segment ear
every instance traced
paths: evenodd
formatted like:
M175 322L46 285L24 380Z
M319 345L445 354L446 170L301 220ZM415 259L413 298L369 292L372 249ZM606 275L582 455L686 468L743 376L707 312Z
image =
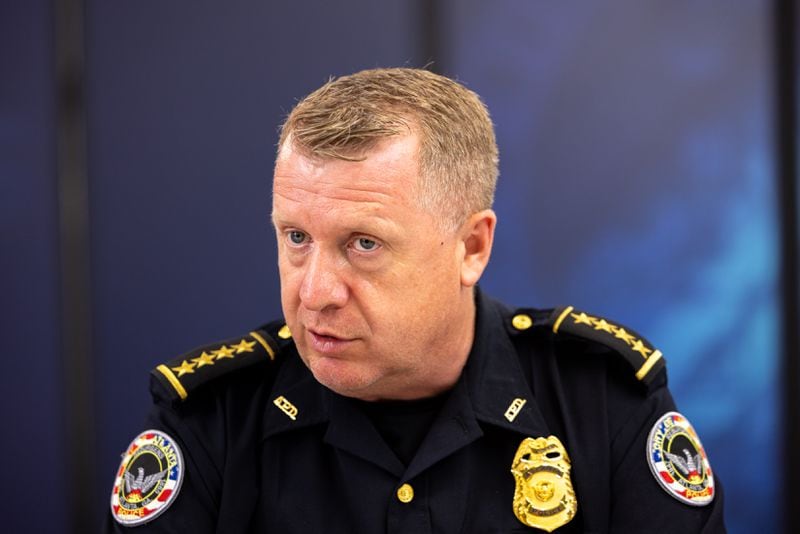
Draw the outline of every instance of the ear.
M496 214L490 209L486 209L472 215L465 223L461 231L464 248L464 255L461 267L461 284L465 287L472 287L477 283L488 263L491 253L496 222Z

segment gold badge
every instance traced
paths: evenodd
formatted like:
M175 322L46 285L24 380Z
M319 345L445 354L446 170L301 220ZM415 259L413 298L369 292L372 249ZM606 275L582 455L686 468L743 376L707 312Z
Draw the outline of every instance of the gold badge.
M513 505L514 514L523 524L550 532L566 524L576 515L577 503L570 477L570 460L564 447L557 437L550 436L546 438L526 438L520 445L515 455L511 470L516 482Z

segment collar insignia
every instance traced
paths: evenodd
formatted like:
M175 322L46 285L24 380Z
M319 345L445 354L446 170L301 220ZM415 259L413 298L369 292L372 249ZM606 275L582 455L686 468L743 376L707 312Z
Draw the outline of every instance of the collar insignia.
M282 395L273 400L273 404L279 408L289 418L294 421L299 413L297 407L291 403L291 402Z
M650 432L647 443L647 457L651 471L660 485L668 494L682 502L696 506L706 506L714 500L714 477L705 451L693 427L683 415L673 411L665 414L657 420Z
M177 497L183 479L184 467L182 454L175 440L166 433L156 430L147 430L135 438L124 454L115 481L111 497L111 507L112 515L117 522L125 526L136 526L149 522L167 510Z
M526 399L520 398L515 398L509 406L506 411L504 415L509 422L513 422L526 403Z
M523 524L550 532L564 525L573 519L577 510L577 501L570 478L570 460L564 447L557 437L551 436L545 438L527 438L521 442L514 459L511 470L516 482L513 504L514 514Z

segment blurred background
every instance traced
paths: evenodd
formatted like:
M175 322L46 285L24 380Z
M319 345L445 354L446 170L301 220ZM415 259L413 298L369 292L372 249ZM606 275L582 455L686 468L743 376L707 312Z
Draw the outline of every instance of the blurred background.
M449 0L317 1L189 1L4 0L0 1L0 331L3 426L0 496L4 532L83 534L98 530L121 453L140 428L149 403L148 371L157 364L201 344L234 335L281 314L273 237L269 222L271 172L278 125L296 101L332 76L376 66L424 66L460 80L485 98L496 126L502 156L496 207L500 219L494 257L483 282L484 289L512 304L543 307L570 304L614 319L646 335L666 355L674 397L696 427L727 493L726 512L730 533L799 532L800 524L786 503L800 503L798 388L797 137L798 15L791 0L566 2Z

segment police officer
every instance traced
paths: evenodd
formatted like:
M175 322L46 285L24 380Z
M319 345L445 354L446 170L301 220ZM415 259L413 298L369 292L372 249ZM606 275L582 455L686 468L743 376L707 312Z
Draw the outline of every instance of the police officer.
M570 306L551 310L511 309L483 294L476 286L490 258L496 219L492 206L499 159L489 113L476 95L452 80L420 69L374 69L332 80L297 104L282 128L274 174L272 219L277 235L283 319L183 355L154 369L151 389L155 402L145 427L125 451L113 488L105 532L286 533L625 532L724 532L721 489L695 430L676 408L667 389L663 355L632 329Z

